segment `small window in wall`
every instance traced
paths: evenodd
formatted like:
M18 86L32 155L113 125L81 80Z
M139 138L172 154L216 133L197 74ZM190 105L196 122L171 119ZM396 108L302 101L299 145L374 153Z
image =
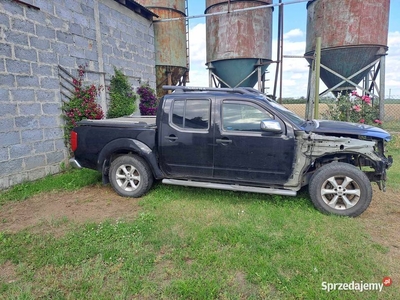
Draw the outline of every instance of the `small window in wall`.
M222 120L223 130L230 131L261 131L260 124L262 120L273 119L273 116L267 112L256 106L244 103L231 103L223 103L222 114Z
M173 104L172 113L172 118L171 122L176 126L183 129L199 129L203 130L209 128L210 112L210 101L205 99L203 100L192 100L175 100Z

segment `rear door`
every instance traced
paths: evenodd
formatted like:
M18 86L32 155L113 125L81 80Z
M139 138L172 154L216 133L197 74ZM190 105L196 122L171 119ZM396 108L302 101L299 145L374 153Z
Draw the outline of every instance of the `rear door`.
M167 99L164 103L162 124L159 133L160 165L163 172L171 178L183 177L188 178L193 178L197 177L201 178L208 177L212 177L213 165L213 135L211 123L211 99L204 97L195 97L175 96L177 97Z
M223 100L219 106L219 110L216 114L216 122L220 125L215 128L214 176L214 179L253 183L283 184L291 177L295 146L294 138L286 135L286 128L284 123L258 104L250 101L240 100ZM260 121L269 119L274 119L279 121L283 130L282 133L265 132L260 129Z

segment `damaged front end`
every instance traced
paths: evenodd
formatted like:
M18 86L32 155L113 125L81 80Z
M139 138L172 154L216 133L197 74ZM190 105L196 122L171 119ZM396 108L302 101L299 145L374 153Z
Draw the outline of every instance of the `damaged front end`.
M373 139L371 142L375 144L373 148L375 153L379 160L373 160L367 157L363 156L359 156L356 166L363 167L368 167L374 170L369 170L365 168L363 170L366 175L371 182L376 182L381 190L386 191L387 170L390 168L393 163L393 159L391 155L385 156L385 141L381 139Z
M376 182L381 190L385 191L385 183L387 179L386 171L392 165L393 161L391 156L385 157L385 141L382 139L362 137L358 138L322 135L314 133L297 132L296 137L298 148L296 160L296 164L291 182L286 183L293 186L297 180L303 179L301 185L307 185L310 178L317 169L326 164L333 162L343 162L348 163L360 168L367 176L371 182Z

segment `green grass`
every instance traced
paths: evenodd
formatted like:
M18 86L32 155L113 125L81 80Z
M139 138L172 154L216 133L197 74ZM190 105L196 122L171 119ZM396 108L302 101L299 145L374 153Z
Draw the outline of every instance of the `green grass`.
M359 218L345 218L323 215L313 208L304 190L297 198L169 186L157 184L150 192L140 200L141 211L134 221L120 219L82 225L66 222L64 235L56 237L50 234L40 234L26 230L13 234L0 231L0 269L11 265L15 273L11 281L4 280L0 271L0 299L245 299L395 299L400 293L400 289L396 283L381 292L333 291L329 293L322 290L322 282L340 283L361 282L380 283L388 273L388 266L384 264L388 249L373 241L365 230ZM77 170L46 178L37 182L21 185L0 194L0 203L25 199L39 192L76 189L80 186L98 183L100 178L98 173L87 170ZM400 177L400 138L396 135L389 145L389 154L394 155L395 163L389 171L389 187L399 187Z
M396 132L399 133L400 131L400 121L398 120L392 120L390 121L385 121L383 124L383 128L388 131L392 132Z
M60 174L54 175L50 175L42 179L32 182L27 182L13 187L6 191L0 193L0 208L5 203L11 201L21 201L33 196L42 192L76 190L85 186L98 183L102 175L95 171L87 169L83 169L79 170L75 169L70 169Z
M0 282L0 298L15 299L86 299L124 299L138 297L148 299L302 299L333 299L346 296L356 299L376 299L377 292L360 293L356 292L326 292L321 289L322 281L335 282L380 282L387 273L386 267L378 263L377 257L383 257L388 250L372 241L363 231L357 219L344 218L322 215L313 208L305 193L295 198L157 185L141 202L141 212L135 221L110 220L97 224L91 223L80 226L76 225L60 238L24 231L14 234L0 233L0 265L11 262L15 266L17 281L11 282ZM395 289L386 289L381 296L386 299L395 294Z
M392 141L390 141L387 145L388 150L386 154L387 155L392 155L394 162L390 169L388 171L388 178L387 185L391 188L393 188L397 190L400 189L400 134L392 134Z

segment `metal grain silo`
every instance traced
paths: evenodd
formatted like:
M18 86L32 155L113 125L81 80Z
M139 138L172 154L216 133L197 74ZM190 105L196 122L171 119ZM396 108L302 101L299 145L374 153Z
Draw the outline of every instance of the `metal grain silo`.
M272 54L272 7L208 16L206 23L207 55L207 64L209 69L217 78L222 87L227 86L231 87L242 86L253 87L257 82L259 78L258 70L264 74L271 60ZM236 10L271 4L272 0L255 1L215 0L206 0L206 14L211 14Z
M306 51L305 55L309 56L314 54L316 43L316 38L321 36L321 63L347 79L367 66L371 64L381 56L386 54L387 48L389 10L390 4L390 0L314 0L307 3L307 28ZM344 80L321 67L321 78L328 88L334 87ZM366 76L371 68L369 68L349 79L357 84ZM346 82L335 89L336 92L342 90L350 90L355 88L351 84Z
M162 89L162 85L170 85L185 84L189 65L187 34L187 22L183 19L178 21L154 22L155 37L156 65L156 73L157 95L160 96L166 93ZM163 19L179 18L186 17L187 7L188 0L137 0L137 2L144 6Z

